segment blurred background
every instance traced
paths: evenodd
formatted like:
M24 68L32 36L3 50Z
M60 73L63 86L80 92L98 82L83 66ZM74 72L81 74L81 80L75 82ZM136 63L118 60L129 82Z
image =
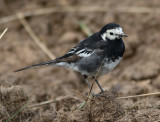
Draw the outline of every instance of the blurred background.
M8 30L0 41L0 81L1 87L22 86L25 93L28 97L31 103L37 103L52 99L56 99L58 97L68 95L77 96L72 90L75 90L86 95L89 90L81 75L69 69L58 67L54 67L50 66L27 70L22 72L14 73L13 71L28 65L50 60L55 57L61 56L68 51L79 42L89 36L90 33L94 33L100 30L105 24L112 22L118 23L122 27L124 32L128 35L128 38L124 38L126 49L124 57L119 66L112 72L106 75L99 77L98 80L105 90L109 90L111 89L117 92L118 96L128 96L156 92L160 91L160 37L160 0L139 0L137 1L129 0L55 0L0 0L0 34L8 27ZM148 97L120 100L124 107L129 106L138 106L137 110L145 109L144 113L148 112L149 106L156 106L157 115L160 106L159 95ZM35 109L38 112L44 113L52 110L52 106L47 106L49 107ZM93 90L97 93L99 92L99 88L95 85ZM42 49L34 42L38 39L38 44L43 44ZM137 113L135 112L133 119ZM131 119L130 117L125 120Z

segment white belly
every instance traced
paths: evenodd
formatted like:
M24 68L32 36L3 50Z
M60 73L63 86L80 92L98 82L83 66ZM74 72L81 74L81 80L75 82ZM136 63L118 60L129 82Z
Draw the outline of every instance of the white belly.
M113 70L120 62L122 59L122 57L121 57L117 59L113 62L114 61L108 61L108 59L105 59L104 62L103 66L99 69L98 69L94 72L88 72L83 70L79 70L79 68L74 64L76 63L71 63L69 64L65 62L61 62L56 64L57 66L61 66L68 67L76 71L80 72L84 75L91 76L96 76L98 72L98 75L101 75L106 74Z
M107 59L104 61L104 65L102 67L100 71L100 75L106 74L113 70L120 62L122 59L122 57L119 57L119 58L114 61L115 62L111 61L108 62Z

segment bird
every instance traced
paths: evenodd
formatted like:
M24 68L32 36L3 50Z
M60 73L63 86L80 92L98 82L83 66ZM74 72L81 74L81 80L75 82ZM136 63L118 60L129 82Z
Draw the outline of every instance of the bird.
M101 92L105 92L104 91L102 87L99 83L96 76L100 76L106 74L110 72L121 62L125 49L125 45L122 39L122 37L128 37L123 31L121 26L119 24L113 23L109 23L104 26L97 32L93 34L85 39L81 41L75 46L62 56L58 57L53 60L32 65L16 70L14 71L17 72L31 68L37 67L45 65L49 65L60 66L70 68L75 71L79 72L83 75L84 79L90 89L92 87L88 81L88 77L90 77L94 78L94 79L101 91ZM93 91L92 93L94 95L95 95Z

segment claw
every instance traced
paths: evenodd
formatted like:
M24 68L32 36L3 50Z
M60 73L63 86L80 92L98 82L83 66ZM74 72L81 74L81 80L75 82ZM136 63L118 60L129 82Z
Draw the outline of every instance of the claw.
M108 97L106 96L107 95L101 94L105 92L103 91L99 92L101 93L95 94L91 94L95 97Z

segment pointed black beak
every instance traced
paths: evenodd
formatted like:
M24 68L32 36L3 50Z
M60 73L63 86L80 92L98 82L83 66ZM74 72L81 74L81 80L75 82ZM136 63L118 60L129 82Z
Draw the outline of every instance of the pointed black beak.
M123 33L119 35L122 37L129 37L124 33Z

